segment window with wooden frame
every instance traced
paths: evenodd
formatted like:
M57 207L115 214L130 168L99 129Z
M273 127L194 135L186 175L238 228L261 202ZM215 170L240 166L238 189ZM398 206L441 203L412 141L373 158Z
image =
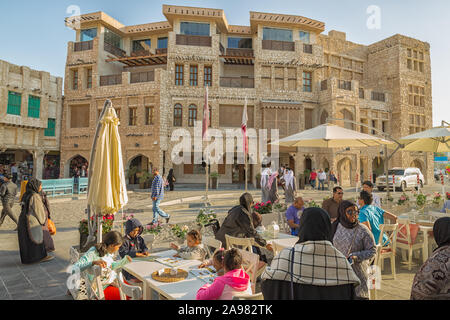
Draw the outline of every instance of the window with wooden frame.
M425 88L419 86L409 85L408 88L409 93L408 98L408 104L412 106L416 106L425 107Z
M135 108L129 108L129 126L136 126L137 124L137 108L133 107Z
M86 86L88 89L92 88L92 68L88 68L86 71L86 76L87 80L86 82Z
M56 119L49 118L48 121L48 125L44 132L44 135L47 137L54 137L56 136L55 131L56 123Z
M204 69L204 86L212 86L212 67L210 66L205 66Z
M417 71L423 73L424 71L424 52L422 51L416 50L409 48L407 50L407 68L410 70Z
M146 106L145 109L145 125L153 125L154 123L154 107L152 106Z
M179 86L183 86L184 82L184 66L182 65L178 65L178 63L175 67L175 85Z
M41 101L39 97L34 96L30 95L29 97L28 108L28 117L35 118L40 118L40 103Z
M21 95L22 94L10 91L8 93L8 97L7 114L15 115L19 115L20 117L21 111Z
M181 127L182 125L182 118L183 110L181 104L176 104L174 108L174 126L177 127Z
M188 121L188 125L189 127L193 127L195 126L195 122L197 119L197 106L193 105L191 105L189 106Z
M306 92L312 92L312 73L310 72L303 72L303 91Z
M196 65L191 65L190 68L190 86L198 86L198 66Z
M78 70L72 70L72 89L74 90L78 90Z

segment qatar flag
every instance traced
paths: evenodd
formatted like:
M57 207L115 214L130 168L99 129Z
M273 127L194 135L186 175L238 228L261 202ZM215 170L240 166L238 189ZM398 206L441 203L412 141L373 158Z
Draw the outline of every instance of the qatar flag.
M241 128L243 137L243 141L244 151L246 155L248 152L247 130L247 123L248 119L247 114L247 99L246 97L245 102Z
M208 136L209 118L209 112L208 93L208 86L206 86L205 102L204 106L203 119L202 134L203 140L206 140Z

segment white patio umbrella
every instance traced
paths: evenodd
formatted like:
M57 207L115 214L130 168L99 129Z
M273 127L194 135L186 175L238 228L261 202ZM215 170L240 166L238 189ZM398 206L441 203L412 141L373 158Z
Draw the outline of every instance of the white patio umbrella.
M352 130L340 127L340 126L329 124L325 124L316 127L270 143L273 145L278 145L288 147L309 147L326 148L361 147L370 147L374 146L387 145L392 142L378 137L365 134Z
M91 153L91 160L89 168L88 201L88 208L89 222L91 222L90 215L92 209L98 217L97 226L97 242L101 242L102 232L102 220L104 215L109 214L115 214L125 206L128 202L125 176L123 164L120 137L118 129L119 120L110 100L107 100L99 120L93 146ZM88 242L93 240L93 234L95 229L90 224Z
M437 127L407 136L400 139L401 143L405 144L404 151L412 151L435 152L450 152L450 126L440 126L442 127Z

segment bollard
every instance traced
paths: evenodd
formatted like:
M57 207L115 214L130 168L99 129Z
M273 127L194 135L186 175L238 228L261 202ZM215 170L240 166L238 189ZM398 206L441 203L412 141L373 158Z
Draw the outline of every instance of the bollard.
M396 190L395 185L395 173L392 177L393 179L392 183L393 181L393 193L395 193L395 188Z
M441 179L442 191L442 195L444 198L445 200L445 190L444 177L442 173L440 175Z
M418 173L417 175L417 187L418 193L420 190L420 178Z

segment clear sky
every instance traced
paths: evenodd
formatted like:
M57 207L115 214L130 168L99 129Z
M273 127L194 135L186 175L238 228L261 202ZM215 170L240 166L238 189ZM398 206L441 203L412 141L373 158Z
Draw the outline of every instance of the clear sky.
M249 11L256 11L300 15L326 23L325 33L332 29L346 32L349 41L367 45L386 38L398 33L430 43L431 47L433 98L433 125L440 125L441 120L450 121L450 90L449 86L450 68L450 1L446 0L313 0L218 0L190 1L169 0L165 1L155 0L110 0L106 1L92 0L56 0L12 1L0 0L0 59L19 65L25 65L34 69L47 71L54 75L63 77L67 52L67 41L75 41L75 33L64 26L64 18L72 14L66 10L71 6L78 6L83 14L102 10L125 25L133 25L166 20L162 13L162 4L193 6L223 9L230 24L249 25ZM370 16L366 11L372 4L380 8L380 29L369 29L366 24Z

